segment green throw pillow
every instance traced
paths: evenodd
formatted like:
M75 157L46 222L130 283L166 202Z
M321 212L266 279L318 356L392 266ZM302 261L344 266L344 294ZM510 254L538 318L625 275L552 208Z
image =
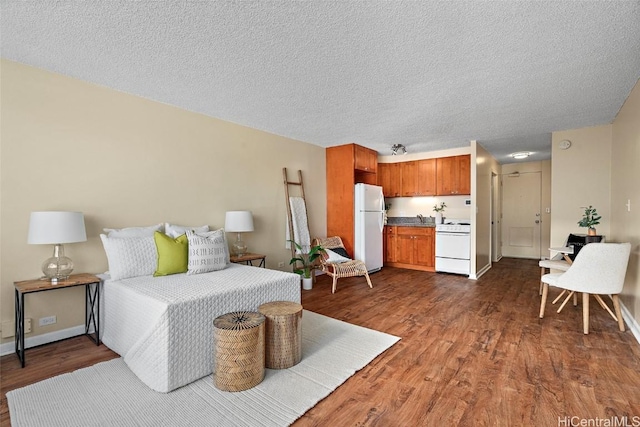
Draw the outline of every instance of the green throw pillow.
M166 235L161 232L157 231L153 234L157 250L158 256L157 268L153 275L155 277L187 272L188 264L188 240L185 234L179 236L175 239Z

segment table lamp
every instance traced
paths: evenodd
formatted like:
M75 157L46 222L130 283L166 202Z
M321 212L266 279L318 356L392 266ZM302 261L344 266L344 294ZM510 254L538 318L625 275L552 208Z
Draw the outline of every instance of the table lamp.
M247 246L242 240L241 233L254 231L253 219L251 211L227 211L225 219L225 231L230 232L237 232L237 240L232 246L234 254L240 257L247 253Z
M69 243L82 242L87 241L83 213L79 212L49 211L43 211L41 212L32 212L30 218L28 237L28 244L54 244L54 249L53 256L44 261L42 265L42 270L44 274L44 279L49 279L53 284L67 279L73 270L73 261L64 255L64 250L63 243Z

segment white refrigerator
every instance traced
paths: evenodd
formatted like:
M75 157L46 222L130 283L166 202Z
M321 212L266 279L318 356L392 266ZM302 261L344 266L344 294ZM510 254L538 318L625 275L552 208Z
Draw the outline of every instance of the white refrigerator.
M365 184L355 184L355 239L354 258L365 262L368 271L372 272L380 270L383 265L383 239L384 217L384 199L382 187Z

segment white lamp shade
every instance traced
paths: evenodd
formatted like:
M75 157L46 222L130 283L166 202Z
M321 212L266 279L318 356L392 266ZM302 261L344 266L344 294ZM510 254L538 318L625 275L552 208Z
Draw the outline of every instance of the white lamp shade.
M254 231L253 219L251 211L227 211L225 219L225 231L230 232L250 232Z
M46 211L42 212L31 212L28 236L28 244L61 244L87 241L83 213L79 212Z

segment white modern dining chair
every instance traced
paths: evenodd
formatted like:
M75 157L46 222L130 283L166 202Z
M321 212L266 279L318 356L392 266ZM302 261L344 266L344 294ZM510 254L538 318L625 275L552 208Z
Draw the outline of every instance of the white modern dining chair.
M624 331L624 322L621 315L619 295L623 288L630 251L631 243L591 243L583 247L567 271L563 273L546 274L541 279L544 284L539 317L543 319L549 286L552 286L568 290L568 295L558 310L558 314L577 291L583 294L583 328L584 334L589 334L589 295L593 295L598 302L618 323L620 331ZM615 314L611 311L600 295L612 295Z
M543 293L544 284L542 281L542 277L547 274L547 270L557 270L565 272L568 270L571 264L567 261L563 259L562 254L556 254L553 258L549 259L544 259L539 261L539 265L541 273L540 277L540 281L539 294L542 295Z

